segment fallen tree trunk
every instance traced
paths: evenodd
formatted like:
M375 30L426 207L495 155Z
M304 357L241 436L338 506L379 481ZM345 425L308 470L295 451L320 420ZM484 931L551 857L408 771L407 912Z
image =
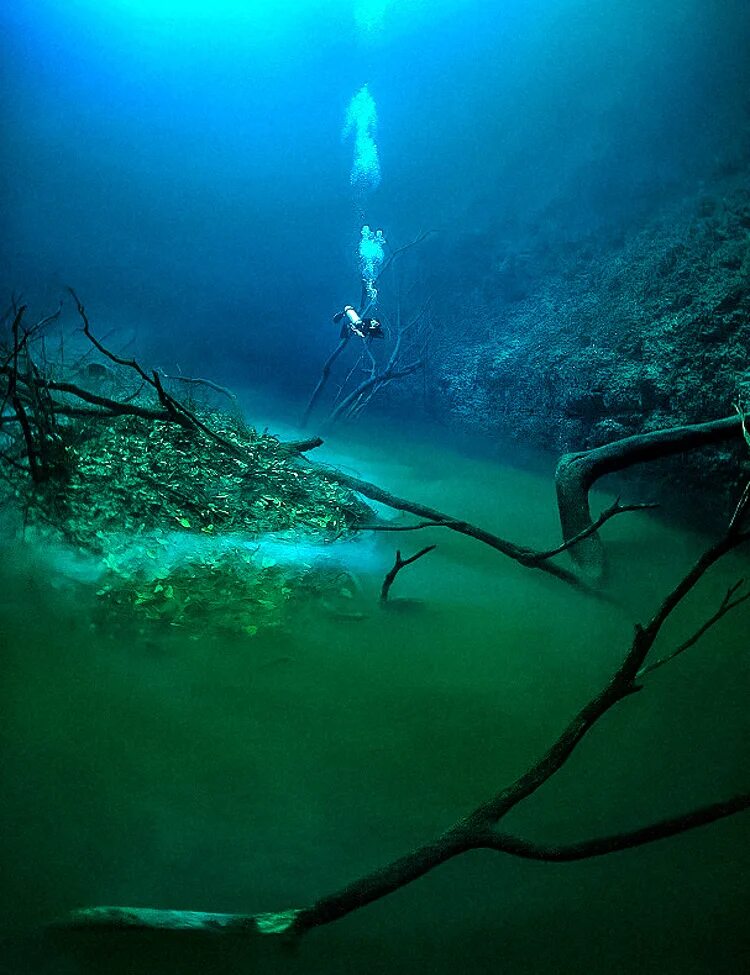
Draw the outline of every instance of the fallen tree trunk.
M591 531L592 521L588 497L590 488L602 476L620 471L635 465L671 456L704 446L737 439L743 434L742 420L737 414L717 420L665 429L629 437L587 451L565 454L559 461L555 476L559 516L564 541L569 541L587 531L587 537L571 548L571 558L592 579L601 580L605 570L605 559L601 540L596 532Z
M337 470L331 469L325 473L328 478L368 498L392 508L410 513L425 519L434 527L446 527L461 534L477 539L526 567L540 570L584 590L589 589L575 573L550 561L546 552L542 553L530 548L519 545L462 519L458 519L423 504L396 496L372 483Z
M327 925L398 890L456 856L470 850L487 849L517 857L548 862L570 862L619 852L701 827L750 808L750 793L746 792L626 831L567 844L542 844L499 831L500 823L515 807L534 794L564 766L577 747L604 716L643 688L642 679L649 670L646 661L665 623L712 566L730 552L750 541L750 531L741 527L747 516L750 497L746 492L724 536L709 548L666 596L648 624L636 626L633 640L621 663L604 686L584 705L543 755L516 779L430 842L304 907L270 914L224 914L131 907L100 906L74 911L57 924L67 930L136 931L232 933L253 936L273 934L294 938L316 927ZM717 614L696 632L696 640L728 610L743 601L735 599L731 608L726 598ZM675 659L675 652L663 657L664 663Z

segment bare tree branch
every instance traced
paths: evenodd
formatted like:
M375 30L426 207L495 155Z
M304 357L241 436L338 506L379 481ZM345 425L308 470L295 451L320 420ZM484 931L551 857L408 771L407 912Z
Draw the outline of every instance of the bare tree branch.
M73 289L68 289L76 304L78 313L83 323L85 335L99 352L114 363L134 370L144 382L155 390L159 401L175 422L185 427L192 427L198 429L215 442L236 455L239 452L237 446L212 430L181 402L166 392L157 371L153 370L149 375L134 358L127 359L110 351L93 335L85 309Z
M114 353L106 347L93 335L85 308L72 287L67 288L74 301L79 315L82 321L84 334L101 355L118 365L132 369L139 375L146 384L154 387L154 382L134 358L125 358Z
M734 528L740 522L747 510L750 503L750 482L749 480L744 489L730 520L730 528ZM743 420L743 435L745 429Z
M404 253L423 242L428 237L436 231L428 230L420 233L411 241L393 250L387 259L376 278L375 284L381 279L399 257Z
M603 510L595 522L576 536L554 548L549 550L536 552L536 557L541 561L555 556L569 549L594 532L598 531L607 521L619 514L630 512L654 509L659 505L648 503L620 504L619 497L611 506ZM411 525L369 524L359 525L357 530L362 531L403 532L435 527L449 527L445 522L430 520Z
M466 521L452 517L426 505L396 496L372 483L337 470L327 468L326 476L362 495L389 507L411 513L428 521L471 537L491 547L524 566L542 571L585 591L592 592L587 585L572 572L545 559L539 559L536 551L530 548L521 546Z
M433 544L422 549L412 556L406 559L402 559L400 550L397 550L394 565L385 577L381 590L380 599L380 603L386 603L390 590L399 572L406 566L416 561L435 549L436 545Z
M743 434L741 417L735 415L703 423L684 425L632 436L586 451L567 454L560 459L555 476L560 521L564 541L579 536L592 525L588 496L590 488L601 477L653 459L670 456L703 446L734 439ZM604 572L604 554L600 539L595 533L589 533L586 545L579 545L572 553L575 562L594 576L601 577Z
M433 521L423 521L413 525L391 525L387 523L379 524L366 524L357 526L357 531L367 531L400 532L420 530L424 528L433 527L447 527L444 522L432 520Z
M217 915L109 907L85 909L71 913L63 924L75 928L177 930L211 929L257 935L264 934L301 935L309 929L335 921L403 887L452 858L468 850L487 848L525 858L565 862L599 856L650 843L718 820L750 808L750 792L633 830L562 846L544 846L498 832L497 825L514 807L535 793L561 769L583 739L608 712L639 689L638 675L665 622L715 563L732 550L750 541L750 531L741 531L736 523L713 545L707 549L664 599L648 623L637 627L629 651L604 688L579 711L544 755L515 781L430 842L315 902L307 908L284 911L274 915Z
M331 423L358 415L367 405L378 391L389 383L410 375L420 367L424 356L420 353L415 364L401 369L397 368L403 334L419 324L429 308L430 302L429 297L415 317L405 326L401 326L400 307L397 314L396 340L387 364L381 369L371 350L368 339L363 340L361 355L351 368L334 400L326 422ZM339 342L323 364L320 377L303 413L301 425L306 427L330 377L331 368L350 340L352 332L345 328L342 332ZM419 234L416 238L391 252L374 281L376 284L401 255L427 238L433 231L428 231ZM347 387L349 380L356 371L363 355L369 357L370 369L366 379L347 395L342 403L338 404L339 397ZM366 293L363 287L361 316L365 317L373 306L374 301L365 302Z
M338 344L327 358L321 370L321 375L317 384L311 395L303 414L300 425L304 428L309 421L310 416L318 401L324 389L330 375L331 369L336 360L347 345L351 334L347 331L342 333L341 337Z
M659 505L654 503L637 503L622 505L618 497L613 504L602 511L598 518L590 525L566 541L554 548L545 552L537 553L540 559L550 558L570 549L599 530L607 521L619 514L623 513L655 509Z
M174 413L166 410L156 410L130 403L115 400L89 391L72 383L49 380L40 380L39 384L49 390L63 393L77 398L110 411L114 415L131 415L150 420L175 421ZM66 404L56 404L55 408L56 412L66 413Z
M422 361L417 361L401 369L388 371L388 369L381 373L370 374L368 378L361 383L332 411L326 422L329 424L334 423L338 420L356 405L356 401L371 391L376 391L376 388L382 386L391 381L403 378L416 372L422 365Z
M18 382L19 378L18 365L19 355L28 338L28 332L20 340L19 333L21 325L27 306L20 305L15 315L12 326L12 333L13 349L10 357L9 376L7 398L13 407L20 426L26 447L26 454L29 466L29 470L33 483L39 483L43 478L43 472L40 465L36 445L34 441L28 414L18 390Z
M658 669L697 643L701 637L725 615L750 598L750 591L733 600L732 596L744 585L744 580L740 580L729 588L716 612L708 619L686 640L670 653L652 663L642 667L637 676L641 678Z
M230 389L208 379L178 375L169 375L162 372L163 379L172 382L180 382L189 385L197 385L206 387L222 395L236 403L237 397L235 393Z
M597 857L641 846L685 832L712 823L750 808L750 793L744 793L730 799L713 803L687 813L665 818L649 825L632 830L561 846L546 846L492 831L488 834L484 847L522 858L552 862L570 862Z

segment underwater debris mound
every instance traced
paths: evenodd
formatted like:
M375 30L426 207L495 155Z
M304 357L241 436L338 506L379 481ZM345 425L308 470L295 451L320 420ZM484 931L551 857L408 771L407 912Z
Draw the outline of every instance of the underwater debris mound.
M261 631L283 627L306 608L328 615L351 606L357 587L350 574L333 560L312 556L309 561L276 558L268 553L275 548L263 543L253 545L227 539L227 545L218 546L207 539L207 544L196 544L176 558L170 548L174 541L160 531L150 537L141 559L136 561L132 550L107 555L92 620L95 626L113 632L135 628L142 633L148 627L175 629L187 633L195 641L212 632L251 638Z
M60 362L48 361L44 330L60 313L47 317L28 329L22 324L26 306L16 309L8 342L0 344L0 393L2 401L3 474L26 519L45 522L74 543L96 552L107 533L175 527L209 533L225 530L255 534L292 529L341 534L369 510L349 491L302 466L298 450L245 424L241 416L198 402L178 399L168 391L169 378L112 352L93 336L84 307L74 294L84 333L103 362L87 360L87 354L71 367L63 362L64 335L60 336ZM69 380L78 376L84 363L89 389ZM188 380L227 393L224 389L204 380Z
M199 418L236 449L230 452L198 432L164 421L154 421L135 416L120 417L107 424L69 419L63 428L67 463L66 477L37 486L17 467L6 482L36 536L58 538L99 558L101 569L91 623L112 632L125 628L168 627L186 631L196 640L210 631L254 637L259 631L283 626L291 614L306 606L325 610L331 600L349 599L353 587L346 572L318 555L298 562L269 553L268 535L277 539L276 549L309 538L311 551L352 532L371 510L350 491L307 466L276 438L248 427L239 419L217 411L202 410Z
M306 606L326 611L332 600L351 599L353 585L341 566L317 556L298 561L269 554L268 535L277 538L276 549L309 538L311 551L350 533L371 511L352 492L320 475L274 437L257 432L232 416L204 409L199 417L237 450L231 453L201 434L168 422L127 415L105 424L70 419L65 425L67 472L65 478L36 485L17 467L6 483L36 537L58 538L99 558L100 568L91 623L106 631L169 627L188 632L195 640L211 631L253 637L260 631L284 625L290 616Z
M98 586L93 622L104 626L162 624L188 628L193 636L213 629L253 635L262 627L279 626L287 616L287 604L340 596L349 588L342 569L318 558L296 564L267 555L268 536L287 544L307 541L313 548L348 535L373 512L352 490L303 460L300 444L286 444L245 424L229 391L206 380L168 377L111 351L93 336L84 307L73 294L91 349L72 364L64 359L62 334L59 357L50 361L44 333L59 317L59 312L26 329L23 323L25 306L15 308L8 343L0 343L0 435L2 439L0 500L23 515L24 533L45 543L62 542L99 561L89 572ZM230 410L210 404L211 393L231 398ZM188 385L189 398L177 398L170 390L177 383Z
M177 398L169 389L176 382L198 384L227 395L226 389L201 379L171 378L112 351L94 336L84 306L71 290L89 347L72 366L65 358L65 331L59 331L57 358L49 358L48 326L59 325L60 310L29 327L23 322L27 306L13 306L9 334L0 343L0 432L3 442L1 473L26 522L46 524L79 547L102 552L108 534L174 528L210 534L225 531L254 535L287 530L336 537L348 532L370 510L345 486L335 483L302 461L298 445L285 445L268 433L259 434L236 414L191 398ZM77 384L84 365L88 386Z
M50 526L71 542L92 552L106 552L113 534L178 530L201 534L238 533L252 536L280 532L311 534L330 539L349 533L370 511L354 494L307 466L275 437L261 434L229 415L205 410L198 414L201 420L237 449L231 453L198 433L166 421L130 416L116 418L107 424L69 419L65 425L67 471L65 479L35 486L17 467L8 472L15 498L30 520Z

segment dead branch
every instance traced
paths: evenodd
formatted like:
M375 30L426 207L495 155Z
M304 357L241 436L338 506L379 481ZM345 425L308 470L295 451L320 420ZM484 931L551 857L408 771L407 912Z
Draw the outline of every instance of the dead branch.
M102 407L102 411L86 411L75 407L67 403L52 402L50 408L54 414L72 416L100 416L104 417L132 415L149 420L174 421L174 416L171 412L143 407L125 400L116 400L92 392L72 383L35 377L30 381L24 382L26 389L42 389L53 392L59 392L96 406ZM0 375L10 375L10 367L0 367ZM24 393L20 390L17 394L23 399Z
M122 401L118 401L89 391L72 383L49 380L37 380L39 385L49 390L64 393L96 406L102 407L112 415L131 415L150 420L158 420L170 422L176 422L173 412L165 410L157 410ZM67 410L66 404L55 404L55 412L66 414Z
M134 370L144 383L153 389L164 409L177 424L187 428L195 428L226 449L235 454L239 452L235 445L211 429L188 408L165 390L158 372L153 369L150 376L134 358L127 359L114 353L93 335L85 308L72 288L68 288L83 324L83 332L98 352L116 364Z
M149 375L138 362L135 358L126 358L111 351L99 340L94 335L84 306L73 289L69 287L68 290L74 300L79 316L82 320L84 334L98 352L110 361L119 366L131 369L139 376L143 383L153 389L164 409L176 423L184 427L195 426L187 411L182 408L178 401L168 394L164 389L158 374L155 370Z
M143 381L151 387L156 387L153 378L148 375L134 358L127 359L114 353L93 335L85 308L73 288L68 287L68 291L73 299L79 316L82 321L84 334L98 352L106 358L117 365L132 369L140 376Z
M421 243L436 231L428 230L420 233L411 241L393 250L385 262L379 273L375 279L375 284L379 281L402 254Z
M739 501L732 515L730 522L730 528L734 528L736 524L740 521L747 509L748 505L750 502L750 481L745 486ZM744 423L743 421L743 435L745 434Z
M413 525L391 525L387 523L379 524L367 524L357 526L357 530L362 531L402 532L419 530L430 527L446 527L444 522L431 520L433 521L423 521Z
M36 335L42 333L46 326L58 319L62 308L62 302L55 312L41 319L34 325L29 328L24 328L23 335L19 337L18 332L23 318L27 309L27 305L22 305L16 308L14 303L14 309L13 322L11 326L11 331L14 337L13 347L2 365L6 366L20 355Z
M730 799L709 804L686 813L663 819L651 824L633 830L587 840L572 844L557 846L537 844L505 834L492 833L485 848L507 853L520 858L551 862L570 862L597 857L641 846L682 833L701 826L707 825L750 808L750 794L741 794Z
M395 331L396 336L392 351L385 366L379 371L375 360L368 347L366 350L372 362L371 374L331 412L327 422L332 423L342 418L353 419L361 413L377 393L392 382L413 374L424 367L426 352L426 341L416 340L417 351L415 360L406 366L399 366L404 336L422 322L430 307L432 299L430 295L415 315L406 324L402 324L400 302L397 307Z
M237 396L232 390L208 379L178 375L169 375L162 372L162 378L171 382L180 382L189 385L196 385L205 387L224 396L236 404Z
M9 372L7 399L11 403L20 426L25 444L30 476L33 482L37 484L42 481L43 477L27 411L18 390L19 371L18 364L20 352L27 340L28 334L24 335L22 339L18 338L21 325L27 306L21 305L17 310L13 320L12 329L13 348L10 358L10 366L6 367Z
M315 927L329 924L396 891L458 855L471 849L488 849L523 858L565 862L609 854L679 834L719 820L750 808L750 791L631 831L563 846L545 846L502 833L497 827L509 812L548 782L565 764L582 740L618 703L629 700L640 687L638 676L666 621L714 564L729 552L750 541L750 533L734 525L702 555L664 599L648 623L637 628L624 660L601 691L585 704L542 757L521 776L433 840L389 864L379 868L302 909L289 910L270 915L218 915L189 912L117 907L89 908L73 912L62 922L67 928L111 930L166 930L173 931L203 929L259 934L300 935Z
M399 572L406 566L421 558L436 548L435 543L422 549L412 556L406 559L402 559L400 550L396 551L394 566L389 571L386 575L383 582L380 595L380 601L382 605L387 601L390 590Z
M728 613L750 598L750 592L747 592L735 599L732 598L735 594L745 584L742 579L729 587L717 611L708 619L686 640L670 653L652 663L642 667L637 676L641 678L658 669L681 654L688 649L696 644L703 635Z
M332 400L332 408L338 403L343 392L347 387L354 374L359 371L366 372L362 367L362 363L364 357L362 354L353 364L339 385L336 394ZM372 374L375 365L373 357L370 352L370 357L372 361L372 367L369 374Z
M140 417L144 419L171 422L171 417L165 411L149 410L145 408L122 408L120 403L116 408L89 409L85 407L79 407L63 404L54 404L53 411L55 415L76 419L105 420L119 418L130 415Z
M618 497L612 505L602 511L596 520L589 526L585 528L576 535L552 549L538 554L539 559L550 558L572 548L595 533L609 520L619 514L636 511L651 510L660 506L655 503L637 503L622 505Z
M374 484L341 471L326 468L326 477L339 483L364 496L394 509L409 512L432 523L436 526L445 527L478 540L526 567L540 570L587 592L594 592L575 573L551 562L545 553L539 553L530 548L521 546L464 520L455 518L423 504L396 496Z
M356 407L357 401L370 392L375 393L381 387L392 381L411 375L422 367L422 362L419 360L401 369L396 370L389 366L384 372L372 374L343 399L339 405L332 411L325 423L329 424L334 423Z
M743 432L741 418L736 415L721 419L697 424L680 426L625 438L591 450L564 455L559 462L555 475L558 505L563 538L566 542L592 527L588 496L590 488L602 476L622 470L634 465L684 452L699 447L734 439ZM572 553L573 560L594 578L601 578L604 573L604 554L600 539L595 531L588 534L586 544L576 546Z
M619 514L630 512L654 509L659 506L652 503L638 503L623 505L618 498L612 505L602 511L596 520L589 528L585 529L576 536L552 549L535 553L540 560L551 558L571 548L600 528L609 520ZM444 522L432 520L425 520L412 525L369 524L359 525L357 530L364 531L402 532L435 527L448 527Z
M363 341L363 355L369 356L371 367L368 378L347 396L344 403L333 407L326 422L335 422L345 416L351 416L363 409L378 390L388 383L412 374L421 365L422 355L414 366L398 371L396 366L403 334L421 321L430 303L429 298L415 317L404 328L400 327L400 314L395 347L383 372L379 375L378 366L367 341ZM332 367L350 340L352 334L346 329L342 332L339 342L323 364L320 377L302 415L301 426L306 426L328 382ZM375 279L376 284L402 254L424 241L434 231L427 231L421 233L411 241L392 251ZM359 365L361 357L351 369L340 389L339 395ZM372 301L364 305L366 293L363 288L363 307L361 313L364 317L372 306Z
M301 421L302 428L306 427L311 414L315 407L324 389L329 377L332 367L336 360L347 345L351 334L347 331L342 334L338 344L330 354L324 363L321 371L321 375L316 386L311 395L303 414Z

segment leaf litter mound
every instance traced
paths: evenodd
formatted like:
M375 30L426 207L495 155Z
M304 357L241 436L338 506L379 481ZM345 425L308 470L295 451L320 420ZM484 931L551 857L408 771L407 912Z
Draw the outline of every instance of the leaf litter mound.
M30 523L46 534L60 535L81 550L99 556L103 563L95 620L105 627L157 625L182 628L196 637L209 630L254 635L261 629L283 625L301 603L338 601L352 598L354 586L348 573L323 561L282 558L269 554L263 539L324 544L349 535L371 512L363 502L269 434L260 434L234 416L206 409L199 418L234 448L223 447L195 429L184 429L172 423L125 416L106 424L69 423L65 429L69 467L67 479L35 488L24 479L14 484L15 497Z

